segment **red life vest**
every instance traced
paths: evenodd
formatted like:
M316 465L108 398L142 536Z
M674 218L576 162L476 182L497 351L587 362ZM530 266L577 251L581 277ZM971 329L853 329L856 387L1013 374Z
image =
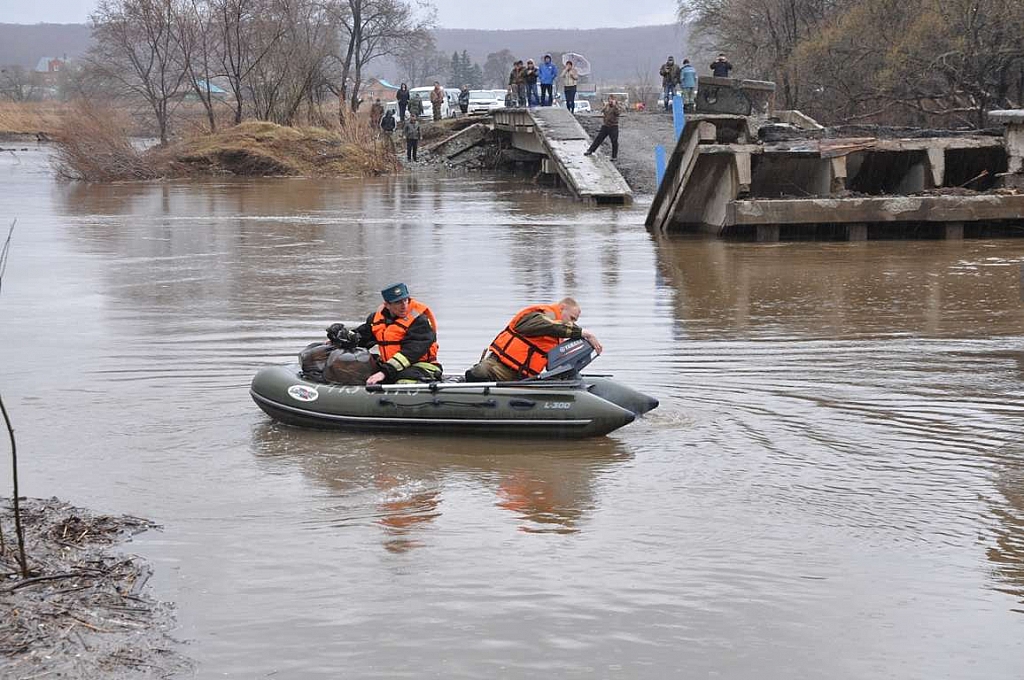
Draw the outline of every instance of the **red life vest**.
M404 318L396 319L389 324L384 315L385 306L381 305L374 315L371 321L371 329L379 349L380 360L385 362L391 359L398 352L410 326L422 314L426 315L431 327L436 333L437 327L435 318L431 310L426 305L410 298L410 306L408 314ZM425 354L419 357L406 357L410 363L423 362L436 363L437 357L438 345L435 339Z
M547 366L547 353L564 339L552 336L536 336L528 337L516 332L515 327L525 316L539 312L556 320L560 319L560 309L557 304L529 306L516 314L490 345L489 349L499 361L523 376L538 376Z

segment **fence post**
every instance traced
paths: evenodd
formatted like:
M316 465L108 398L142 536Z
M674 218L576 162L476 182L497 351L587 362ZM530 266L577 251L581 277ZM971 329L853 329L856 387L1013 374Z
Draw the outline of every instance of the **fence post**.
M673 98L672 106L676 140L679 139L683 131L685 124L685 115L682 102L682 98L680 94L676 94Z
M666 171L666 153L663 145L657 145L655 148L655 154L656 174L657 186L660 187Z

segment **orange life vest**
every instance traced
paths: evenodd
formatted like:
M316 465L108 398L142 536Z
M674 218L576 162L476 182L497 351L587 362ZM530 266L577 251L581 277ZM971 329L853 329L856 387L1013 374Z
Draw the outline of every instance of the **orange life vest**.
M539 312L558 320L560 316L560 309L557 304L529 306L516 314L490 345L489 349L499 361L523 376L538 376L547 366L547 353L564 339L552 336L524 336L515 331L515 327L525 316Z
M380 360L386 362L399 352L403 341L409 328L421 314L425 314L436 335L437 327L435 317L427 306L414 299L410 299L410 308L406 317L388 323L384 315L386 307L382 304L373 317L371 323L371 330L376 340L379 351ZM419 357L406 357L410 363L423 362L436 363L437 357L438 345L435 339L425 354Z

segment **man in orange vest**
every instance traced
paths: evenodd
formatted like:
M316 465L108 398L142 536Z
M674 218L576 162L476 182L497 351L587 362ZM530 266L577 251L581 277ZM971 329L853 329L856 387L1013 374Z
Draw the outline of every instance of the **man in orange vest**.
M573 298L567 297L554 304L529 306L517 313L489 346L486 356L477 364L465 372L468 382L513 381L538 376L547 366L547 353L563 340L583 338L590 342L599 354L603 349L595 335L575 324L580 315L580 306Z
M358 336L357 345L368 348L378 346L381 370L373 374L366 380L366 384L429 382L442 380L442 368L437 359L438 349L435 318L428 306L410 297L406 283L396 283L381 291L384 302L378 310L367 317L367 321L353 331Z

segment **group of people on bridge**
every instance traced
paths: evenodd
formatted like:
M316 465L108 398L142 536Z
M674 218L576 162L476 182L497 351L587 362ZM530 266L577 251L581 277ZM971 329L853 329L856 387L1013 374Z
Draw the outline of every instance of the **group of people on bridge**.
M575 109L576 93L580 78L579 72L572 61L567 60L561 73L549 54L545 54L539 66L531 59L515 61L509 75L505 106L517 107L552 106L554 102L554 86L561 75L566 108L572 113Z
M683 105L685 111L692 111L695 106L698 81L697 71L688 58L684 59L681 66L675 63L673 55L669 55L665 64L660 67L659 74L662 78L665 111L670 110L677 88L681 90ZM720 53L716 59L709 65L714 77L728 78L733 67L724 53Z
M411 297L406 283L397 283L381 290L383 303L356 329L345 329L342 324L334 324L326 330L330 342L351 347L378 348L378 370L366 379L366 385L379 384L434 382L442 380L442 367L438 360L437 321L429 306ZM566 297L553 304L536 304L520 310L497 335L484 352L479 362L465 372L465 380L471 382L512 381L536 377L545 370L549 351L565 339L586 339L599 354L603 349L594 335L577 324L581 312L579 304L572 298Z

